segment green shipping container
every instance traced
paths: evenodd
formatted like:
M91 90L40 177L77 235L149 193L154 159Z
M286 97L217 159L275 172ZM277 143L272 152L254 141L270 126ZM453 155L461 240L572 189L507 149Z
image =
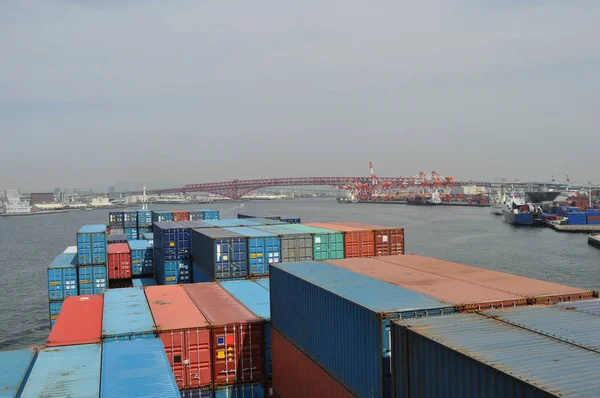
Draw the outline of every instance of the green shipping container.
M342 232L298 224L286 224L280 226L296 231L306 233L313 235L313 244L314 260L317 261L340 259L344 259L344 237Z

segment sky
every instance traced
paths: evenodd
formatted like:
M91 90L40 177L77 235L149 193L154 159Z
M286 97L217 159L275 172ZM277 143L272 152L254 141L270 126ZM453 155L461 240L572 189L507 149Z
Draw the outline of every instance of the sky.
M136 185L163 186L249 178L368 175L368 162L373 161L377 176L410 176L434 170L457 180L550 180L552 175L563 181L567 173L575 182L599 181L600 123L598 96L600 92L600 1L489 0L365 1L345 0L286 2L282 1L84 0L4 0L0 2L0 187L41 191L56 187L105 189L116 184L134 189Z

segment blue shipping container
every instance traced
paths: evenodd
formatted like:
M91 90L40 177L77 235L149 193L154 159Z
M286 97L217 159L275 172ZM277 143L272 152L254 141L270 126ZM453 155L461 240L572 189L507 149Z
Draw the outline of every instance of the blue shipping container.
M109 226L112 228L123 228L124 224L124 213L122 212L109 212Z
M181 394L181 398L213 398L214 394L212 388L208 387L201 389L194 389L180 390Z
M107 253L106 226L101 224L95 225L86 225L80 228L77 234L77 243L78 265L105 264L107 259Z
M152 227L152 211L148 210L137 210L137 227L140 228L145 228Z
M191 282L190 268L191 270L190 260L164 260L160 254L160 253L155 250L154 254L155 260L155 276L159 285L176 284L183 284Z
M128 242L131 253L132 275L136 276L147 275L154 275L154 268L153 255L154 253L153 246L148 240L132 240Z
M454 313L454 305L406 289L323 262L302 262L270 265L271 326L323 368L355 395L363 397L388 397L392 395L391 387L390 334L391 320L441 315Z
M577 311L583 312L594 315L600 316L600 299L590 299L588 300L581 300L570 302L566 302L557 304L555 305L559 307L571 309Z
M207 209L201 209L198 211L202 211L203 213L203 219L206 220L217 220L220 218L220 214L219 211L215 210Z
M154 244L154 240L153 233L151 232L147 233L142 234L142 238L145 240L146 240L152 245Z
M81 345L46 348L40 351L21 396L23 398L58 397L98 398L100 391L101 351L101 344L87 344Z
M36 358L37 354L35 350L25 349L26 350L8 351L0 352L0 397L19 397L29 375Z
M153 223L158 222L169 222L173 221L173 216L171 212L167 211L152 211L152 219Z
M101 294L107 290L107 271L105 265L94 265L92 266L79 266L78 269L79 295L86 295Z
M140 397L159 398L180 398L181 396L162 343L160 339L150 339L122 342L107 342L103 343L101 385L100 398Z
M246 278L248 274L247 255L247 242L246 238L238 234L222 229L216 229L196 229L192 230L192 261L194 265L193 270L193 278L194 282L203 282L235 278Z
M299 218L281 218L281 221L286 223L295 224L299 224L301 223L301 219Z
M206 219L202 222L205 224L214 227L222 228L229 227L234 227L238 226L238 225L232 222L223 220L215 219Z
M259 226L263 225L259 222L252 220L254 219L248 219L232 218L230 219L225 219L221 220L232 224L234 225L232 226L251 226L249 227L255 226Z
M568 215L568 219L569 225L585 225L587 222L586 214L584 213L569 213Z
M137 211L125 211L127 212L123 212L123 227L126 228L137 228L138 226L138 215Z
M110 289L104 293L103 315L102 326L102 335L103 341L113 341L134 340L150 338L156 338L156 328L143 289L135 287L130 288Z
M51 328L53 327L59 314L62 307L64 301L53 301L49 302L49 311Z
M247 384L241 384L224 386L215 388L214 393L215 398L265 398L265 392L262 384L258 383Z
M232 281L220 282L220 285L229 293L253 313L264 321L264 344L265 350L264 355L266 362L266 373L268 378L272 377L271 339L270 308L270 302L269 291L254 281L246 280L240 281Z
M258 279L255 279L255 282L264 288L264 289L269 290L270 288L270 278L262 278Z
M147 233L152 233L153 229L152 227L138 227L138 239L142 239L142 236Z
M600 385L598 375L600 357L597 353L536 333L476 314L463 314L452 316L393 322L393 340L394 384L397 397L435 397L439 396L456 397L596 397L600 396Z
M137 228L124 228L124 233L126 236L128 241L129 240L137 240L138 238L138 232Z
M248 244L248 252L249 276L261 276L268 275L269 269L269 264L275 264L280 262L281 239L275 234L247 227L237 227L233 228L224 228L227 230L246 237Z
M58 255L53 262L48 268L48 294L49 300L64 300L66 297L78 295L77 270L76 266L77 260L77 254L72 253L68 254L63 253Z
M186 259L190 254L190 231L182 224L174 222L168 222L164 223L153 223L154 248L160 253L164 260L171 260Z
M156 286L157 284L156 280L154 278L151 277L147 278L136 278L132 279L132 283L133 287L135 287Z

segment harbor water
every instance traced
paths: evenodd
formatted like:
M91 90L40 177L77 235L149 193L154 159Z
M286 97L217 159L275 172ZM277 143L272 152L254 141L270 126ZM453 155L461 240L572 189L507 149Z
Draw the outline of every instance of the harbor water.
M205 205L153 205L150 209L171 209L191 210L208 207L221 211L221 218L235 218L238 212L266 213L289 217L299 217L303 222L352 221L405 228L406 253L414 253L583 288L598 289L600 285L600 251L587 243L587 234L559 233L548 228L516 227L505 223L502 218L491 214L490 208L436 207L378 204L339 204L333 199L307 199L301 200L255 201L225 203ZM47 279L46 269L56 256L68 246L74 245L76 232L84 224L107 223L109 210L92 210L24 217L0 218L0 278L2 289L0 319L0 350L17 349L44 343L49 333Z

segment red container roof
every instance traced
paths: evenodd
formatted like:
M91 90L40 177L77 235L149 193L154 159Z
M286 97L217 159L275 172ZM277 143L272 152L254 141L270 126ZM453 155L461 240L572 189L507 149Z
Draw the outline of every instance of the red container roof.
M130 249L128 243L111 243L113 244L108 244L108 253L110 254L129 253Z
M205 328L209 327L209 323L180 285L164 285L162 286L149 286L144 289L155 323L159 332L174 330L194 328Z
M259 322L261 320L226 291L217 283L212 282L210 283L200 283L184 285L184 288L187 292L192 300L212 325L226 325L238 323Z
M101 342L102 328L103 300L103 295L91 295L89 296L77 296L67 297L64 302L55 324L50 333L46 346L51 347L96 343Z

